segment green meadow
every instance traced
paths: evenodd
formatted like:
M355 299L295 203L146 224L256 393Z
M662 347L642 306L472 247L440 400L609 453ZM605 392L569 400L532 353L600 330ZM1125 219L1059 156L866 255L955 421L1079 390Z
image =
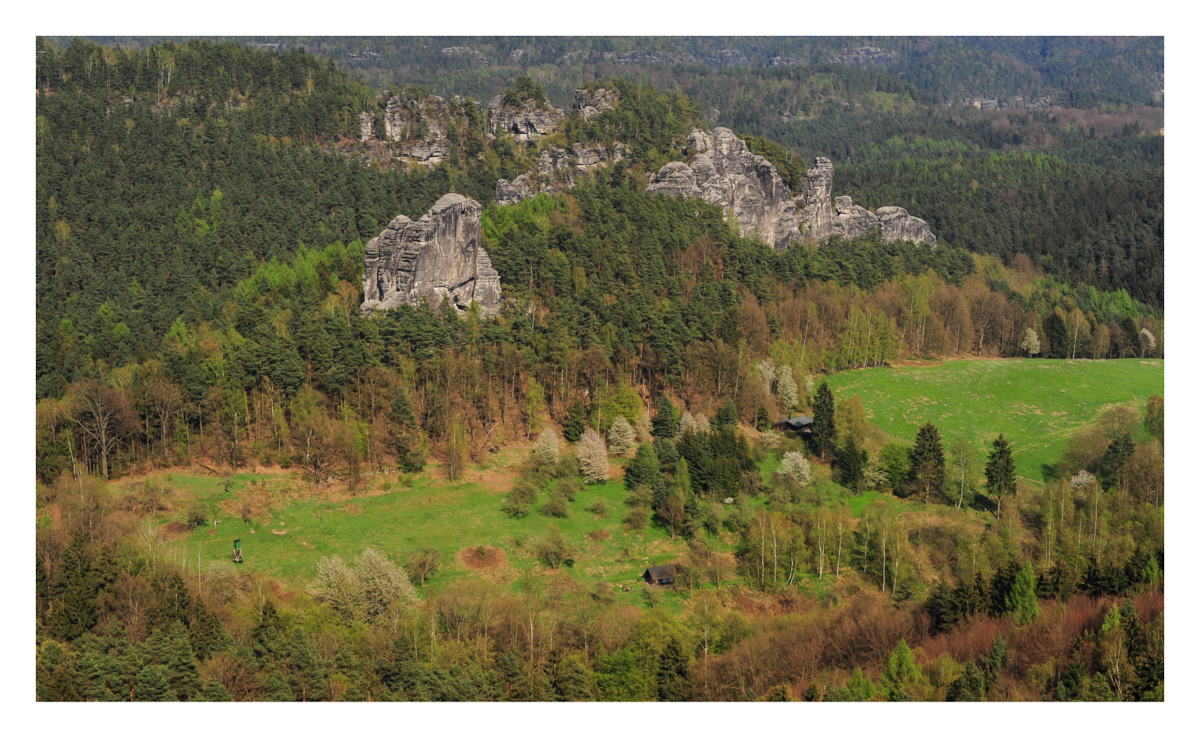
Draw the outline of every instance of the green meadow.
M944 440L964 435L974 441L981 455L991 450L991 441L1002 432L1012 442L1017 475L1040 483L1063 454L1072 431L1093 421L1108 407L1124 403L1142 410L1149 396L1164 393L1164 361L1135 359L1092 361L1010 359L1006 360L956 360L932 366L904 366L866 369L837 373L826 378L838 400L858 394L871 422L892 438L911 444L919 427L928 420L937 426Z

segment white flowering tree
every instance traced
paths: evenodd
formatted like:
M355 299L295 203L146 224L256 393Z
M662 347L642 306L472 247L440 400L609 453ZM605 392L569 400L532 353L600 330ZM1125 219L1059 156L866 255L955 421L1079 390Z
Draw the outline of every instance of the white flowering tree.
M798 388L793 376L791 367L787 366L783 366L778 369L776 382L777 390L777 395L785 410L790 413L799 402Z
M1040 342L1036 333L1032 328L1026 327L1020 346L1022 350L1027 351L1030 357L1035 354L1040 353Z
M780 474L801 486L807 486L811 481L811 467L809 462L800 451L790 451L784 454L782 463L779 469Z
M558 460L559 452L559 439L553 428L547 427L541 433L538 441L531 454L535 461L550 463L554 463Z
M630 423L623 416L618 416L609 429L607 435L608 446L613 456L620 458L626 457L632 453L637 444L636 434Z
M576 453L584 479L588 483L597 483L606 480L608 475L608 464L607 451L604 440L593 428L587 428L576 447Z
M1140 331L1139 336L1143 349L1142 356L1145 357L1148 352L1153 352L1156 347L1156 341L1154 335L1148 329L1144 328Z
M637 420L635 427L636 434L639 442L643 443L652 441L652 435L650 415L647 409Z
M769 429L762 432L761 442L764 447L772 449L777 447L782 439L782 435L773 429Z

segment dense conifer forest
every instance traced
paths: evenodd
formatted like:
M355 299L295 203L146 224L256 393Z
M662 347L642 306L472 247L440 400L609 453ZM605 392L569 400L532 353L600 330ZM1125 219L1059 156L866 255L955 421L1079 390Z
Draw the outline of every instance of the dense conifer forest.
M1016 478L1003 435L982 452L938 433L936 416L903 443L874 427L858 396L834 398L825 377L836 372L952 358L1164 363L1163 142L1161 127L1161 39L1113 44L1067 40L895 41L891 62L859 67L828 61L850 42L822 39L787 48L756 41L753 61L794 57L789 66L724 68L711 62L724 40L522 40L466 40L297 40L281 50L210 40L131 42L38 39L36 118L37 686L39 700L1162 700L1163 690L1163 398L1113 405L1072 431L1066 456L1046 465L1041 479ZM250 502L266 473L312 495L384 493L416 484L444 491L505 453L518 453L499 520L552 520L518 579L441 584L438 551L421 547L400 563L360 546L352 560L324 559L303 585L219 568L200 589L158 529L201 530L223 514L263 526L281 502ZM705 202L643 195L649 172L680 157L692 127L731 126L797 190L816 155L836 161L835 190L868 207L897 204L929 222L938 248L870 235L774 251ZM496 317L429 303L362 315L364 245L400 213L416 220L449 191L483 203L483 242L502 281L504 306ZM567 598L532 572L571 569L579 552L558 531L585 485L608 483L611 455L623 491L586 509L630 535L656 535L676 546L683 565L675 591L632 606L601 584ZM410 92L467 95L446 159L432 168L377 161L359 141L360 114L379 117L402 83ZM489 134L476 102L517 86L562 106L566 91L590 82L617 90L620 104L529 146ZM586 141L624 142L630 153L563 192L498 207L495 183L529 170L541 147ZM1062 107L984 111L945 105L956 94L1038 97L1051 89ZM204 502L168 480L194 474L223 479L224 502ZM636 67L602 56L639 50L692 54L693 61ZM776 418L811 414L811 436L772 429ZM582 47L601 56L580 68L569 56ZM480 55L528 64L480 66ZM921 528L904 515L932 510Z

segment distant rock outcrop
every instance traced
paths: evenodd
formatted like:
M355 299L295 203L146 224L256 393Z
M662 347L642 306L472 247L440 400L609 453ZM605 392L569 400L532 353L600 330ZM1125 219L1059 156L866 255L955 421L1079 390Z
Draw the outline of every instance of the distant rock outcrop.
M647 194L683 195L698 198L725 208L727 215L735 218L743 234L760 238L777 249L783 249L799 237L796 207L793 196L772 164L763 157L750 152L746 144L728 129L718 127L710 134L696 129L689 137L684 153L691 156L689 163L671 162L654 174L646 190Z
M566 116L562 110L541 104L534 100L525 100L516 104L506 104L502 95L496 95L489 104L490 128L493 134L510 133L517 142L528 142L544 136L557 130Z
M695 129L683 149L687 160L668 163L652 175L645 193L697 198L724 208L728 218L734 219L743 235L757 237L780 251L805 237L823 241L835 233L847 238L866 234L872 227L879 226L885 241L906 240L936 246L936 239L925 221L910 215L901 207L883 207L873 213L855 204L849 196L836 197L836 207L832 196L833 166L829 159L818 156L813 167L807 170L803 195L796 199L779 176L774 166L763 157L751 153L745 143L726 128L716 128L710 133Z
M444 299L451 299L455 308L464 309L474 301L479 303L485 314L495 314L500 308L500 279L480 241L482 208L478 202L458 194L448 194L440 198L428 212L415 222L401 214L392 220L384 231L367 244L363 276L364 298L362 310L365 314L406 304L417 305L423 297L436 307Z
M610 150L598 143L577 143L571 145L570 151L556 147L543 150L538 157L536 174L521 174L511 182L502 179L497 182L495 193L496 203L501 206L517 203L541 193L557 194L575 187L578 175L588 174L599 167L625 158L625 146L617 141Z
M614 108L618 99L618 94L616 90L605 88L581 89L575 91L574 99L572 105L572 111L580 116L585 120L606 110Z

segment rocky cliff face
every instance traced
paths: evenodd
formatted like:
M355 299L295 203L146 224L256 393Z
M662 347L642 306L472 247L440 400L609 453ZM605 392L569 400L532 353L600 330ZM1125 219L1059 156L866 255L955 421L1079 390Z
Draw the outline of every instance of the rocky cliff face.
M618 99L618 93L614 90L600 88L592 90L579 89L575 91L574 99L572 105L572 111L580 116L585 120L606 110L614 108Z
M480 241L482 207L475 200L456 194L446 194L427 213L415 222L402 215L397 216L382 233L367 244L364 269L364 314L405 304L417 305L423 297L434 307L449 298L457 309L465 309L473 300L479 303L485 314L495 314L500 309L500 279Z
M556 194L573 188L577 181L577 176L587 174L603 165L624 159L625 147L618 142L609 150L599 143L572 143L570 150L551 148L542 151L537 160L537 174L521 174L511 182L502 179L497 182L495 196L498 205L514 204L540 193Z
M543 107L533 100L528 100L516 105L504 105L502 94L492 98L489 105L490 129L494 134L511 133L517 142L529 142L553 132L558 129L565 117L563 110L547 106Z
M809 236L819 241L825 240L833 231L833 215L831 199L833 175L833 167L831 161L824 157L816 157L815 166L806 171L804 192L802 196L804 207L799 217L804 235Z
M830 159L818 157L813 168L807 170L803 195L796 200L772 165L763 157L752 154L744 143L727 128L715 128L711 134L696 129L692 132L684 149L686 161L670 162L652 176L645 193L697 198L724 207L727 217L734 217L743 235L757 237L780 250L805 237L823 241L835 233L848 238L865 234L873 227L880 226L885 241L908 240L936 246L936 238L930 231L926 222L897 207L881 207L874 213L854 204L849 196L833 198L833 167Z
M760 238L777 249L784 249L799 237L796 206L792 195L772 165L763 157L751 153L745 143L726 128L717 128L710 134L695 129L689 138L684 152L691 157L688 163L672 162L656 172L646 190L647 194L666 194L696 197L725 208L728 217L734 216L743 234Z

